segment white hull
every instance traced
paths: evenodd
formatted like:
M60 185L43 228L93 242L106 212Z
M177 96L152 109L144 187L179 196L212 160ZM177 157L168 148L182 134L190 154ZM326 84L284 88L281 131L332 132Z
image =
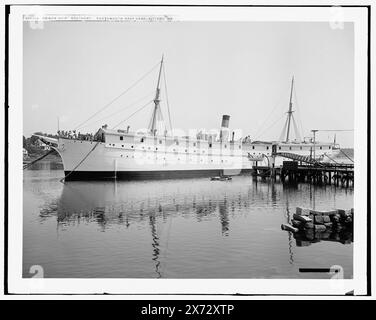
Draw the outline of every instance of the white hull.
M144 137L144 141L140 144L138 136L123 136L124 140L118 141L120 134L107 134L104 142L60 138L55 147L62 159L65 173L90 178L92 173L92 177L101 178L102 174L106 178L132 177L132 175L149 177L160 174L164 177L182 176L182 172L187 172L189 176L197 176L211 174L222 174L235 175L245 171L250 171L255 164L262 165L271 165L272 153L272 144L250 144L238 142L217 142L210 144L206 141L198 141L194 142L186 139L181 139L161 137ZM274 146L277 152L292 153L305 156L312 156L313 147L317 158L326 154L333 156L332 144L288 144L279 143ZM291 161L291 159L280 157L275 157L275 167L281 166L284 160ZM254 161L247 156L254 156Z
M200 171L204 172L215 171L221 171L225 174L239 174L242 169L251 170L253 164L237 145L237 150L230 148L231 144L228 142L229 149L223 150L212 150L211 152L206 148L194 148L188 149L184 147L171 149L166 147L136 144L119 144L90 141L83 141L71 139L64 139L60 138L56 148L62 159L65 172L107 172L115 176L122 173L153 172Z

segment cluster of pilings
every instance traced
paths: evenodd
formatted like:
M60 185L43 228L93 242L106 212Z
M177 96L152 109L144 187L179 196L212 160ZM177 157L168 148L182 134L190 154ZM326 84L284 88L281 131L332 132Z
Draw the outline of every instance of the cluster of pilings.
M318 185L332 185L346 187L353 186L354 182L354 174L353 170L345 169L340 169L328 167L299 166L297 169L287 169L282 166L280 173L280 179L282 183L290 182L292 183L305 182Z
M263 179L269 178L275 180L279 180L283 183L309 183L317 185L332 185L345 187L354 186L354 172L353 167L349 166L340 166L342 167L328 166L298 165L298 162L292 161L286 161L282 167L275 168L266 166L254 166L252 175L256 180L259 176Z

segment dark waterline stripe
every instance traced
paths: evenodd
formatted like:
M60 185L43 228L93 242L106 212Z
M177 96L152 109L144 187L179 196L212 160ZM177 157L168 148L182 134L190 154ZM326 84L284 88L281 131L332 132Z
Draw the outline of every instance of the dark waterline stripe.
M109 180L113 179L126 180L137 180L160 179L194 178L215 176L224 175L224 170L213 169L215 170L187 170L165 171L120 171L115 173L115 171L75 171L71 173L71 171L64 171L66 177L69 173L70 174L65 181L90 180ZM240 174L251 173L253 169L242 169ZM225 170L225 172L230 171L232 170Z

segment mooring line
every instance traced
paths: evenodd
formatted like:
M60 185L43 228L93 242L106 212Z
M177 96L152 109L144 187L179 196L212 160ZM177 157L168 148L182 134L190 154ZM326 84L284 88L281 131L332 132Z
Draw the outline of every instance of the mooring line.
M95 145L89 152L76 166L73 170L72 170L65 176L61 179L60 180L61 183L64 183L65 179L73 173L86 159L94 150L98 145L100 142L99 140Z
M29 163L30 164L26 164L23 168L23 170L27 169L28 168L37 162L41 160L53 152L54 152L54 149L49 150L46 154L45 154Z

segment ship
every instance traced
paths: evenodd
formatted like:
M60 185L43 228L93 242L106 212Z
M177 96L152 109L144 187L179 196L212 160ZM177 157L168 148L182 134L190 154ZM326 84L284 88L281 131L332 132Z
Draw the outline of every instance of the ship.
M237 175L252 172L253 165L264 164L278 166L285 160L291 160L291 155L308 158L314 161L319 161L327 154L335 152L339 147L336 143L321 143L314 140L304 141L290 140L290 129L293 111L292 106L292 99L293 81L292 83L289 107L286 123L287 135L283 141L253 141L247 138L235 138L235 132L229 129L230 115L223 115L220 129L215 133L198 132L195 136L175 136L173 130L167 131L161 109L161 77L164 63L163 56L160 62L157 84L154 97L152 114L147 131L131 131L129 126L125 129L108 128L107 124L98 129L94 135L86 136L77 135L58 132L58 138L37 136L60 155L64 169L65 181L74 180L97 180L108 179L131 180L204 177Z

